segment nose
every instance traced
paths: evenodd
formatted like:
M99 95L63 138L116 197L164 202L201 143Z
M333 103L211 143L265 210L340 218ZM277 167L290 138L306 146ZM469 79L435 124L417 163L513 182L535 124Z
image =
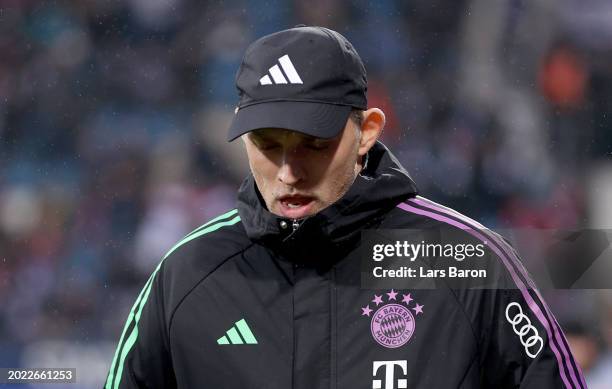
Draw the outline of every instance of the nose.
M295 149L291 150L286 150L283 154L283 159L278 173L278 177L279 181L287 185L293 186L299 183L305 179L305 170L303 166L303 158L299 155Z

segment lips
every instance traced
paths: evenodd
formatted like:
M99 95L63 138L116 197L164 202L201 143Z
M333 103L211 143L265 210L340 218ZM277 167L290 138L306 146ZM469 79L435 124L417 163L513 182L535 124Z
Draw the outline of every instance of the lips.
M314 198L312 197L300 195L289 195L285 196L281 196L278 200L280 207L280 212L283 216L288 218L297 219L302 218L309 215L314 203Z

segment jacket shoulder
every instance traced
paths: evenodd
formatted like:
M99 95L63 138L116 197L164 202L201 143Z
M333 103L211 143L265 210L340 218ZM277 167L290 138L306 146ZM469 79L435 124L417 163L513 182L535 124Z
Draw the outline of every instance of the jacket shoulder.
M504 249L512 249L508 241L500 235L486 227L477 221L451 208L440 204L421 196L415 196L400 203L390 212L383 223L379 228L392 229L400 229L411 228L418 229L441 228L450 228L460 230L464 232L465 236L471 236L476 239L489 243L493 241L502 245Z
M446 235L442 232L441 239L450 241L445 243L471 243L484 245L484 250L490 260L488 266L495 271L497 281L501 282L498 286L515 288L518 273L528 286L535 287L515 249L504 237L484 226L480 223L453 209L442 205L420 196L415 196L401 203L391 212L380 228L393 229L408 229L448 231Z
M221 260L230 255L235 251L239 251L242 247L249 244L249 240L242 225L241 219L238 213L237 209L233 209L205 223L197 228L173 245L163 257L164 262L167 262L166 268L191 260L195 260L200 263L215 266L217 261Z
M171 313L185 296L200 282L216 270L226 261L246 250L251 244L246 234L236 208L217 217L197 228L171 247L162 259L161 268L161 280L164 296L164 303L167 313Z

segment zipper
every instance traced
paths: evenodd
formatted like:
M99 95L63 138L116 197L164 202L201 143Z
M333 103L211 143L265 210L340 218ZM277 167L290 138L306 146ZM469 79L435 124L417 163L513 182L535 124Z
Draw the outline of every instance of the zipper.
M292 219L291 222L291 231L283 238L283 242L289 242L294 239L294 236L301 225L301 221L297 219ZM289 226L289 224L287 220L281 220L279 224L281 228L281 229L286 230Z
M292 224L292 232L294 232L298 229L300 225L297 219L293 219Z
M285 230L286 234L286 236L281 240L284 242L288 242L292 241L295 234L301 224L299 220L298 219L294 219L288 220L282 219L279 223L281 230ZM289 226L289 221L291 224L291 229L290 231L288 230Z

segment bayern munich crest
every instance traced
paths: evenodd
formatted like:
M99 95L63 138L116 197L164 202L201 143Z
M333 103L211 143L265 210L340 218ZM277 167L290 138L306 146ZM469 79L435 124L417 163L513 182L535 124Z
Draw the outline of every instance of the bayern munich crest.
M416 325L415 321L415 317L423 313L423 306L415 302L413 308L410 303L414 300L410 293L401 295L392 289L390 292L379 295L375 295L371 301L374 305L374 309L370 309L370 304L362 308L362 316L371 317L371 333L374 339L381 345L388 348L397 348L402 346L408 342L414 333Z

